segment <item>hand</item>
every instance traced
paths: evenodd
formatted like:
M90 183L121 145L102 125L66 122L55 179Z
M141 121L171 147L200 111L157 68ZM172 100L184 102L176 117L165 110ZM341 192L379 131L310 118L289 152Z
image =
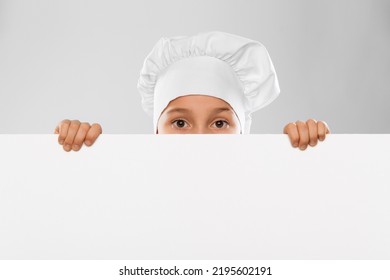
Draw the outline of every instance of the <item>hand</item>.
M72 150L79 151L84 143L88 146L91 146L102 132L102 128L99 124L95 123L91 125L86 122L81 123L80 121L76 120L69 121L71 120L66 119L60 122L55 129L54 133L59 135L58 140L59 144L63 145L63 149L68 152Z
M323 141L330 132L328 125L323 121L317 121L313 119L310 119L305 122L299 121L292 123L287 124L284 128L284 133L288 135L291 143L294 148L299 147L301 151L307 148L308 144L313 147L317 145L318 140Z

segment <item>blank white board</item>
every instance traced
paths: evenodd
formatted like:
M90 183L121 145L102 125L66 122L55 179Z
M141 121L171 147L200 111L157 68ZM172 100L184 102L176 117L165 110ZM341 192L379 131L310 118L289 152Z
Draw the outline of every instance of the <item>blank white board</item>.
M66 153L57 142L57 135L0 135L0 259L390 259L390 135L331 135L316 147L303 151L291 148L286 135L101 135L95 145L77 152Z

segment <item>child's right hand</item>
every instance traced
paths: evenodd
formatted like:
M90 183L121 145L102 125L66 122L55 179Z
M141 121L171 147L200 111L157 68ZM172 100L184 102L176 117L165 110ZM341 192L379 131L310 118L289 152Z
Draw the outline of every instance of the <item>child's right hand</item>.
M88 146L91 146L102 132L100 124L95 123L91 125L86 122L81 123L80 121L76 120L72 120L65 119L59 123L55 129L54 133L59 135L58 140L59 144L63 145L63 149L68 152L72 150L79 151L84 143Z

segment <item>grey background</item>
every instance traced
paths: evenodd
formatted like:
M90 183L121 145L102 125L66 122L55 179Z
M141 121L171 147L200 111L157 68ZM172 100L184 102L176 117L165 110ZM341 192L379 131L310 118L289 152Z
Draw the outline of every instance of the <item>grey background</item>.
M390 1L351 1L341 0L323 1L303 0L297 1L285 0L259 1L208 0L186 1L181 0L149 1L54 1L44 0L36 1L0 0L0 133L52 133L56 123L65 118L102 123L104 133L152 133L152 121L142 110L136 84L144 58L161 36L191 35L203 31L218 30L233 33L260 41L267 47L277 71L282 92L280 97L268 107L255 113L251 133L280 133L287 122L306 119L311 117L328 122L333 133L390 133L390 100L388 80L390 76Z

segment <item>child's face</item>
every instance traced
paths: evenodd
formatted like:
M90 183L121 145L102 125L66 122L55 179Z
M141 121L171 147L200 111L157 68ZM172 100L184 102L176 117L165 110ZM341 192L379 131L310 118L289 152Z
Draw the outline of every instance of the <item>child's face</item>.
M214 133L219 134L240 134L240 123L234 111L226 101L215 97L204 95L185 95L177 98L171 101L162 113L158 122L157 134L175 134L179 133L186 134L210 134Z

